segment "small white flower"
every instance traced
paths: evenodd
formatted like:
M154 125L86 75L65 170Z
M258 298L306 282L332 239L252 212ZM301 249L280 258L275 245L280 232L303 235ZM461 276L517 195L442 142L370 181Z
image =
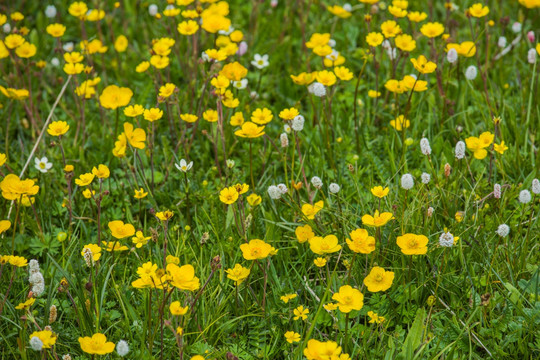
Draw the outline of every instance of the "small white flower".
M338 193L340 190L341 189L339 185L335 183L331 183L329 186L329 191L334 194Z
M466 69L465 74L465 76L467 79L472 81L473 80L477 77L478 73L478 70L476 66L472 65L471 65Z
M288 189L286 185L282 183L281 183L277 185L277 187L282 195L287 193L288 191Z
M296 131L300 131L302 130L304 126L305 118L301 115L297 115L293 120L291 125L292 129Z
M318 97L322 97L326 95L326 89L324 85L319 82L314 82L308 86L308 92Z
M174 5L170 4L166 6L165 9L166 10L171 10L175 9ZM227 33L226 35L228 35ZM221 30L220 31L221 33Z
M498 45L501 49L502 48L506 47L507 43L507 41L506 37L502 36L500 37L499 37L498 41Z
M433 215L434 209L434 208L430 206L427 210L427 216L430 217Z
M502 225L499 225L496 232L499 236L504 237L508 236L509 232L510 232L510 228L509 226L505 224L500 224Z
M254 99L258 99L259 98L259 94L255 91L251 91L250 94L250 98Z
M499 199L501 198L501 185L499 184L495 184L493 194L494 192L494 198Z
M254 59L251 63L254 66L259 69L262 69L268 66L269 65L269 61L268 60L269 56L266 54L261 56L260 54L255 54Z
M175 163L176 168L181 171L186 173L188 171L192 168L193 164L193 160L189 163L187 163L185 159L181 159L179 164Z
M235 161L231 159L227 159L226 162L227 167L229 168L233 168L235 165Z
M277 186L273 185L269 186L267 191L270 197L271 198L275 200L280 199L280 198L282 194L280 190Z
M456 144L455 149L455 158L459 160L464 158L465 156L466 145L465 144L463 141L460 141Z
M392 60L396 59L397 55L397 49L395 48L390 48L386 50L387 52L388 57L389 55L390 60Z
M229 35L235 30L234 27L230 26L228 30L220 30L217 32L221 35L229 36L227 35Z
M243 79L239 81L233 81L232 83L234 87L240 90L244 89L246 88L248 83L248 79Z
M531 200L531 192L530 194L529 190L522 190L519 194L519 200L522 204L526 204L530 202Z
M352 11L352 7L351 4L347 3L345 3L342 7L345 11L350 12Z
M156 16L158 12L158 6L156 4L152 4L148 6L148 11L151 17L152 16Z
M58 67L60 64L60 62L58 58L54 57L53 57L50 62L51 62L51 65L55 67Z
M326 56L325 58L331 61L335 61L337 60L339 56L339 52L335 50L332 50L332 53Z
M282 133L280 136L281 147L288 147L289 143L289 142L288 138L287 133Z
M3 25L3 29L4 33L10 33L11 31L11 25L8 23L7 23Z
M322 181L319 177L315 176L311 178L311 184L318 189L319 189L323 186L323 182Z
M422 138L420 141L420 145L421 151L424 155L429 156L431 153L431 149L429 141L427 138Z
M33 336L32 338L31 336L29 343L31 348L36 351L41 351L44 345L42 341L39 337L35 336Z
M449 232L443 232L440 236L439 241L439 245L445 247L452 247L454 244L454 236Z
M275 8L278 4L278 0L271 0L270 3L272 8Z
M537 54L536 49L534 48L530 48L532 49L529 49L527 56L528 63L530 64L534 64L536 62Z
M65 42L67 43L63 44L63 50L67 52L72 52L74 49L74 43L72 42Z
M456 49L453 48L449 50L447 54L447 61L452 64L456 62L458 59L458 54Z
M39 171L43 173L47 173L52 167L53 166L52 163L48 162L47 156L40 159L36 157L35 160L35 166Z
M391 49L391 45L390 41L386 39L386 40L383 41L381 45L383 49L387 50L390 49Z
M429 183L431 178L430 174L429 174L425 172L421 174L421 180L423 184L427 184Z
M128 354L129 350L129 346L127 342L125 340L121 340L117 343L116 348L116 350L119 356L122 357L123 357Z
M29 268L29 272L32 273L39 272L40 270L39 262L37 260L33 259L31 260L30 260L28 264Z
M201 59L205 62L210 62L211 60L207 53L206 52L202 52L201 57Z
M414 180L411 174L404 174L401 178L401 187L406 190L410 190L414 185Z
M512 31L515 33L520 33L522 29L522 24L518 22L514 22L512 25Z
M53 18L56 16L57 12L57 10L55 6L53 5L48 5L45 10L45 14L47 18Z
M532 182L532 192L535 194L540 194L540 182L539 180L535 178Z
M292 130L290 126L287 123L286 125L285 123L284 128L285 133L290 134Z

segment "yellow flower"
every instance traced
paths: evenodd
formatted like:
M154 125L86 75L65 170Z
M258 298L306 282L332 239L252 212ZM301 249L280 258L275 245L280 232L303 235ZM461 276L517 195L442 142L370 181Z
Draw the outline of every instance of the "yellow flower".
M393 20L387 20L381 24L381 30L385 38L391 38L396 36L402 32L401 27Z
M251 117L251 121L256 124L261 125L265 125L270 122L273 118L273 114L272 113L269 109L265 108L257 108L256 110L252 112Z
M92 190L88 188L82 192L82 195L87 199L91 199L94 195L95 197L95 190Z
M426 19L427 18L427 14L425 12L411 11L413 12L408 12L407 16L410 21L415 22L420 22Z
M401 236L398 236L396 242L400 248L403 254L408 255L423 255L427 253L427 249L428 239L425 235L417 235L410 233L408 233Z
M375 250L375 238L368 234L367 230L363 229L354 229L350 234L350 239L346 239L347 244L350 250L356 253L369 254Z
M508 148L502 140L500 144L494 144L494 150L500 154L502 155Z
M29 299L22 303L19 303L15 308L15 309L20 310L26 310L30 308L34 303L35 302L35 298L29 298Z
M47 131L51 136L60 136L65 134L69 129L69 125L64 121L54 121L49 124Z
M371 270L368 276L363 281L364 284L370 292L375 292L384 291L390 288L393 282L394 276L394 272L386 271L382 267L374 266Z
M181 316L186 314L189 309L189 306L182 307L180 302L179 301L175 301L170 304L169 309L172 315L179 315Z
M300 334L293 331L288 331L286 332L285 332L284 336L287 342L291 344L295 342L299 342L301 339L301 338Z
M333 253L338 251L341 249L341 245L338 244L338 238L334 235L328 235L324 237L325 238L316 236L310 239L309 242L311 251L316 254L321 255Z
M172 263L178 265L180 263L180 259L178 257L171 255L167 255L166 260L166 262L167 264Z
M4 233L7 230L11 227L11 221L9 220L0 220L0 234Z
M291 78L295 84L300 85L308 85L315 81L316 73L307 73L303 72L298 75L290 75Z
M390 220L394 219L394 217L392 213L388 212L384 212L380 214L378 210L376 210L373 216L367 214L362 217L362 221L364 225L372 227L380 227L386 225Z
M86 186L90 185L93 180L95 176L93 173L86 173L80 175L79 178L75 179L75 181L76 185L81 186Z
M34 332L30 335L30 340L34 337L36 337L40 339L43 344L43 349L49 349L53 346L55 345L57 337L52 331L48 330L44 330L40 331L36 331Z
M145 110L143 106L138 104L134 104L136 105L132 105L125 107L123 111L125 116L131 117L135 117L143 114Z
M104 246L106 251L110 252L115 251L125 251L129 249L127 246L121 244L117 241L110 241L112 242L103 241L103 246Z
M86 249L87 249L91 250L92 254L93 261L97 261L100 259L101 255L101 247L100 247L96 244L88 244L84 246L82 252L81 250L81 254L84 258L85 250Z
M247 201L249 205L253 207L260 204L262 201L262 197L254 193L253 193L248 196L247 197Z
M64 25L57 23L53 23L55 24L51 24L46 27L46 30L48 34L56 38L63 36L66 30L66 28Z
M183 121L185 121L189 123L192 123L198 120L198 119L197 115L189 114L181 114L180 117Z
M92 9L86 13L85 20L87 20L93 22L98 21L104 18L105 16L105 12L104 10Z
M33 57L36 53L37 49L35 45L27 42L24 42L23 44L16 48L15 52L19 58L29 58Z
M406 16L408 12L404 9L402 9L396 6L390 5L388 8L388 10L393 16L397 18L401 18Z
M307 319L307 314L309 313L309 309L302 306L299 306L293 310L294 317L292 318L295 320L299 320L300 318L303 320Z
M296 108L292 107L290 109L286 109L282 110L279 114L279 117L284 120L287 121L293 120L295 117L299 115L299 111ZM252 121L254 116L252 114ZM264 123L262 120L260 123ZM265 108L264 110L269 110Z
M479 160L483 159L487 156L487 152L486 148L490 146L494 139L494 134L489 132L485 132L480 135L480 137L476 137L472 136L464 140L469 150L473 151L474 157Z
M427 60L425 56L421 55L417 58L418 59L412 58L410 59L411 63L412 63L416 70L423 74L433 73L432 72L437 68L436 64L432 62Z
M354 310L360 310L363 306L363 302L364 296L359 290L355 289L348 285L340 286L339 292L333 294L332 299L336 301L340 311L343 313L348 313Z
M10 265L18 267L24 267L28 265L28 261L26 258L19 256L13 256L13 255L8 257L8 261Z
M84 69L84 65L80 63L66 63L63 68L64 72L69 75L76 75L81 73Z
M259 239L253 239L247 243L240 245L240 250L242 251L244 259L249 260L256 260L263 259L269 256L273 250L272 246L264 241Z
M162 118L163 114L163 112L161 109L157 108L151 108L149 109L145 109L143 115L144 119L148 121L153 122Z
M347 67L342 66L338 66L334 68L334 73L340 80L344 81L348 81L352 79L354 75L353 74Z
M177 30L180 34L185 35L191 35L195 34L198 30L199 29L199 25L195 21L191 20L181 22L177 27Z
M238 286L248 277L250 273L250 269L244 267L239 264L235 264L233 268L225 270L227 274L227 278L228 278L234 281L236 286Z
M303 243L313 238L315 235L310 225L303 225L305 226L300 226L295 229L295 233L297 238L300 243Z
M133 94L132 90L126 87L119 87L115 85L108 85L103 91L99 98L101 106L108 109L115 109L119 107L127 106L130 101Z
M395 93L400 94L404 93L407 90L404 83L395 79L389 79L385 84L385 88L391 92Z
M115 220L108 223L108 226L111 231L112 236L117 239L122 239L131 236L135 234L135 229L133 225L126 223L126 225L123 221L119 220Z
M170 281L171 285L177 288L182 290L195 291L200 288L200 282L199 278L195 276L195 272L192 265L184 265L180 267L178 265L170 263L171 264L167 264L166 270L170 277Z
M381 92L374 90L369 90L368 93L368 97L373 98L377 98L381 96Z
M318 257L314 259L314 265L318 267L324 267L327 263L327 259L322 257Z
M239 194L235 187L231 186L232 187L227 187L221 190L219 195L220 201L224 203L229 205L235 203L239 196Z
M410 124L410 122L408 119L404 119L404 115L400 115L395 119L390 121L390 125L396 129L398 131L402 131L404 127L405 128L409 128Z
M284 302L286 304L291 300L297 297L297 294L295 293L291 293L293 294L287 294L280 297L280 300Z
M323 209L324 205L324 203L322 200L317 202L313 205L309 204L303 204L302 207L302 212L304 216L308 219L312 220L319 211Z
M481 3L477 3L472 5L472 6L468 8L468 14L469 14L474 17L479 18L486 16L489 12L490 11L488 6L485 6Z
M82 2L74 2L69 6L68 10L71 15L75 17L77 17L81 19L85 16L88 11L88 7L85 3L81 1Z
M64 60L68 63L78 63L83 61L84 59L83 55L79 52L77 52L73 51L75 52L65 53L63 54Z
M117 37L114 43L114 47L117 52L125 52L128 46L128 40L125 35L121 35Z
M163 69L165 68L169 65L170 61L169 57L166 56L154 55L150 57L150 64L156 68L157 69Z
M421 92L427 90L427 81L417 79L412 76L408 75L406 75L400 82L406 90L411 90L411 89L416 92Z
M423 35L429 38L433 38L441 35L444 31L444 27L441 23L435 22L428 22L422 26L420 30Z
M336 77L334 73L326 70L325 70L317 72L316 77L317 81L326 86L331 86L335 84L337 80L336 81Z
M139 149L144 149L145 147L146 134L144 130L140 128L133 129L133 125L125 121L124 126L124 132L127 142L133 147Z
M410 35L406 34L401 34L397 36L396 35L395 42L396 47L403 51L408 52L409 52L413 51L416 47L416 41Z
M140 248L144 245L146 245L151 238L152 237L146 237L144 236L142 231L136 231L135 235L136 236L132 237L132 242L135 244L136 248Z
M321 342L311 338L308 342L306 347L303 352L307 360L342 360L340 359L346 360L350 359L347 354L342 354L342 349L337 343L333 341ZM359 0L365 2L370 0Z
M476 53L476 46L474 42L470 41L465 41L460 44L454 43L448 43L445 50L448 52L451 49L455 49L459 55L466 57L471 57L475 55Z
M104 164L100 164L97 168L95 167L93 167L92 172L95 176L101 179L104 179L109 177L110 176L110 172L109 168L105 165Z
M389 189L388 187L384 188L381 186L376 186L372 188L370 190L373 195L379 198L382 198L388 195L389 191Z
M247 75L248 71L244 66L239 63L235 61L236 62L230 63L225 65L220 72L221 73L219 74L224 76L231 81L239 81L243 79Z
M137 199L141 199L147 196L148 194L148 192L144 192L146 191L142 188L138 189L140 190L135 189L134 192L134 197Z
M256 138L261 136L265 134L264 130L265 126L259 126L252 122L246 122L242 124L241 129L235 131L235 135L246 138Z
M2 153L0 153L0 167L4 165L5 164L7 159L6 154Z
M370 32L366 37L366 41L370 47L376 47L378 46L383 42L384 38L382 34L378 32Z
M21 35L17 34L9 34L4 40L4 45L9 49L13 49L18 47L22 45L25 41L25 40Z
M96 333L90 337L79 337L78 341L79 341L82 351L88 354L94 355L105 355L113 352L115 348L115 344L112 342L108 342L106 336L100 333Z
M333 311L337 309L338 307L339 306L335 303L328 303L323 305L324 309L326 309L328 311Z
M216 110L212 109L207 109L203 114L203 119L204 119L209 122L217 122L218 120L218 114Z
M137 65L135 69L137 73L141 73L146 71L149 67L150 66L150 62L146 61L143 61Z
M351 12L338 5L335 5L331 6L327 6L327 10L332 14L340 18L346 19L344 18L349 18L352 14Z
M170 83L166 83L166 84L160 87L159 92L159 96L164 98L168 98L169 97L173 94L176 89L176 87L174 84Z
M160 220L163 221L167 221L171 219L174 215L174 213L173 212L169 210L165 210L165 211L158 212L154 215Z
M17 200L24 196L32 196L37 194L39 190L39 186L35 185L34 181L30 179L22 180L15 174L7 174L4 178L0 183L0 189L2 192L2 196L7 200Z
M369 318L370 318L369 323L373 323L380 324L384 322L385 320L385 318L381 316L380 316L372 311L369 311L367 314Z

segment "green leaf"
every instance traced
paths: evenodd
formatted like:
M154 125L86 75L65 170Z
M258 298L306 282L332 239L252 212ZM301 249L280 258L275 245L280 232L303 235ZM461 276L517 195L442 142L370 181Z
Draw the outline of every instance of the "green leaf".
M414 355L414 351L418 348L422 341L423 332L425 316L425 309L421 308L417 310L415 319L413 323L405 340L402 352L400 354L400 358L408 360L412 360Z

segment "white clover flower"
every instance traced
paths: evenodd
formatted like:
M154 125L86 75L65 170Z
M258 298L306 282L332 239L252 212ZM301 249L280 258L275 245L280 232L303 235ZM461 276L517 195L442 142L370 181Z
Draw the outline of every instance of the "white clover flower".
M35 160L35 165L36 169L43 173L47 173L52 167L53 166L52 163L48 162L48 161L47 157L39 158L36 157Z
M429 156L431 153L431 149L429 141L427 138L422 138L420 141L420 146L422 154Z
M296 131L300 131L303 130L305 119L302 115L297 115L292 121L292 126L291 124L292 129Z
M33 259L31 260L30 260L28 264L29 268L29 272L32 273L39 272L40 270L39 262L37 260Z
M323 182L322 181L319 177L315 176L311 178L311 183L315 188L319 189L323 186Z
M334 194L338 193L340 190L341 189L339 185L335 183L331 183L329 186L329 191Z
M401 178L401 187L406 190L410 190L414 185L414 180L411 174L404 174Z
M287 193L288 192L288 188L285 184L281 183L277 185L277 187L282 195Z
M429 174L425 172L423 172L421 176L421 180L423 184L427 184L429 183L431 178L430 174Z
M478 73L478 70L476 66L472 65L471 65L466 69L465 74L466 79L471 81L473 80L477 77Z
M500 38L499 36L498 42L498 46L501 48L505 48L507 44L507 40L506 37L502 36Z
M443 232L440 236L439 241L439 245L445 247L452 247L454 244L454 236L449 232Z
M501 185L499 184L495 184L493 194L494 194L494 198L499 199L501 198Z
M242 90L246 88L248 83L248 79L243 79L239 81L233 81L232 83L234 87L240 90Z
M273 185L269 186L267 191L270 197L270 198L275 200L280 199L280 198L282 194L280 190L277 186Z
M453 48L449 50L447 54L447 60L449 63L454 64L458 59L458 54L456 49Z
M518 22L514 22L511 27L513 32L516 33L520 33L522 29L522 24Z
M226 162L227 167L229 168L233 168L235 165L235 161L231 159L227 159Z
M540 194L540 182L536 177L532 182L532 189L531 189L534 194Z
M254 60L252 61L251 62L252 65L259 69L262 69L268 66L269 65L269 61L268 60L269 56L266 54L261 56L260 54L255 54L254 56Z
M64 51L68 52L72 52L74 49L74 43L72 42L67 42L62 46Z
M117 344L116 346L116 350L119 356L122 357L126 356L127 355L129 351L129 347L128 343L124 340L120 340Z
M11 25L8 23L7 23L3 25L3 29L4 33L10 33L11 31Z
M465 144L463 141L460 141L456 144L455 149L455 158L459 160L464 158L465 156L466 145Z
M50 62L52 66L57 67L60 65L60 62L58 58L54 57L53 57Z
M40 351L43 349L43 345L44 345L42 341L39 337L35 336L34 336L30 338L29 344L32 349L36 351Z
M531 200L531 192L530 194L529 190L522 190L519 194L519 200L522 204L526 204L530 202Z
M288 147L289 143L289 142L288 138L287 133L281 133L280 137L281 147Z
M499 225L496 232L499 236L504 237L508 236L509 232L510 232L510 228L509 226L505 224L500 224L502 225Z
M45 291L45 287L44 278L42 274L38 271L32 273L29 277L29 282L32 286L31 291L37 295L38 296L39 296Z
M48 5L45 10L45 13L46 17L50 19L55 17L57 13L57 10L55 6L53 5Z
M314 82L308 86L308 92L318 97L322 97L326 95L326 89L324 85L319 82Z
M158 12L158 6L155 4L150 4L148 7L148 11L151 17L152 16L156 16Z
M532 49L529 49L527 56L528 63L530 64L534 64L536 62L537 54L536 49L534 48L530 48Z
M185 173L186 173L191 169L193 165L193 161L187 163L185 159L181 159L179 163L175 163L175 167L179 170Z

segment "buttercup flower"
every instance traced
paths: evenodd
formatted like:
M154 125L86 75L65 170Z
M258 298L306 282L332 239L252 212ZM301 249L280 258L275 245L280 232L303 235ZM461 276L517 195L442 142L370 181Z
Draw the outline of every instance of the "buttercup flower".
M79 341L82 351L88 354L95 355L105 355L113 352L115 348L115 344L112 342L108 342L106 336L100 333L96 333L90 337L79 337L78 341Z
M248 242L250 243L240 245L240 249L243 253L243 257L247 260L256 260L263 259L269 256L273 249L271 245L263 241L264 240L255 239Z
M341 249L341 245L338 244L338 238L334 235L328 235L324 237L316 237L318 236L313 237L309 240L310 248L314 253L320 255L333 253L338 251Z
M348 313L354 310L360 310L363 306L363 300L364 296L359 290L355 289L348 285L340 286L339 292L333 293L332 299L336 301L339 309L343 313Z
M386 271L382 267L374 266L371 270L368 276L364 279L363 283L367 286L368 291L373 292L385 291L391 287L394 277L394 272Z

